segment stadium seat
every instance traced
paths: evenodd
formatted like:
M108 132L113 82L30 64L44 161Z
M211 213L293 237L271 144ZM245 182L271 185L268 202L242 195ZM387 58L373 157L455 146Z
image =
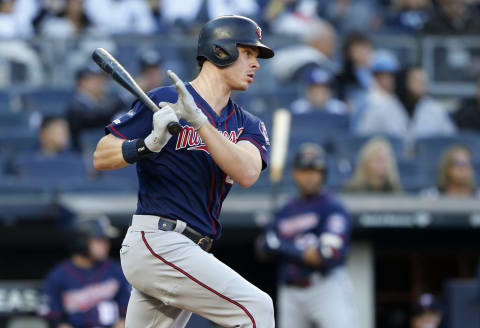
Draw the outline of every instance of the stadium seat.
M434 183L431 176L421 174L417 161L413 160L404 160L402 159L397 162L397 166L402 186L405 192L417 192L423 189L431 187Z
M82 147L82 151L84 152L88 152L89 153L94 151L99 140L105 135L104 128L99 128L101 129L93 129L87 130L81 133L80 138L80 142Z
M10 95L9 92L5 91L0 91L0 113L8 111L11 109L10 99Z
M28 125L29 114L24 112L15 113L10 111L4 111L0 110L0 128L6 128L10 127L14 128L18 127L23 128L27 127Z
M10 127L2 127L0 130L0 150L8 154L16 154L20 153L24 151L32 150L38 144L38 140L37 133L26 128Z
M359 152L365 143L375 136L354 136L350 135L348 136L338 136L333 139L332 146L333 151L337 159L349 159L352 163L356 161ZM403 148L404 144L402 139L396 137L388 136L383 137L387 138L397 159L401 159L403 152Z
M421 138L416 140L416 158L422 175L433 181L435 180L437 173L438 166L440 163L441 158L446 149L454 145L467 145L472 151L474 164L480 162L480 154L476 150L480 149L480 136L473 134L459 134L459 135L447 137L443 136L437 137Z
M112 170L104 170L100 172L99 176L99 180L106 184L110 183L115 184L120 184L120 185L124 184L126 188L132 188L136 189L138 184L137 180L136 165L129 165L120 169Z
M33 111L39 111L45 115L65 115L67 108L73 94L73 89L53 88L44 88L42 89L37 89L23 93L22 97L25 105L26 109Z
M83 183L87 177L84 162L82 157L74 153L64 155L52 158L41 156L36 156L28 153L19 157L16 161L19 169L20 177L25 180L37 182L47 187L55 189L60 189L64 186L66 186Z
M443 136L423 138L417 139L415 144L416 148L416 157L421 162L433 162L438 163L442 156L444 151L449 147L458 144L462 144L468 146L472 151L474 156L474 160L477 161L480 159L480 155L477 150L480 145L480 135L470 134L461 134L454 136Z
M321 112L311 112L311 113L292 115L291 128L291 144L295 147L298 142L315 142L319 144L325 144L333 142L343 135L348 134L349 130L349 117L345 115L341 115Z

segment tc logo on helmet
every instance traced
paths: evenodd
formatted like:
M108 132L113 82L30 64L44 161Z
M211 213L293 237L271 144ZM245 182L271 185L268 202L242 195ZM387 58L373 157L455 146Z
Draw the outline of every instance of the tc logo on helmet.
M256 28L256 33L259 39L261 40L262 36L262 31L260 27L258 25Z

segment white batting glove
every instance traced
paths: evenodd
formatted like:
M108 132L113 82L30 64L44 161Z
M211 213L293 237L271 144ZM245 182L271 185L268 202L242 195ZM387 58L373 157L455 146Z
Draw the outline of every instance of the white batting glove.
M167 125L171 122L175 121L178 122L178 118L174 111L171 107L167 105L158 111L153 114L153 127L152 131L144 140L146 146L150 151L155 152L160 152L172 136L167 129Z
M205 114L197 106L193 98L186 88L184 82L172 71L168 69L168 74L171 80L173 81L178 93L178 99L176 103L172 104L173 103L162 102L158 105L162 108L166 106L171 106L179 118L184 119L191 124L191 126L197 130L207 122L208 120Z

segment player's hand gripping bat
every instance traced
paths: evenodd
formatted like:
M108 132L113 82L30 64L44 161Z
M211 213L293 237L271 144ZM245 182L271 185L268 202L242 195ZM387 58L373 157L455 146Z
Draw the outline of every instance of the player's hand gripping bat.
M119 84L140 100L146 106L154 112L161 110L145 93L125 69L109 52L102 48L96 48L92 55L92 58L99 67L110 76ZM182 127L178 122L170 122L167 126L169 133L173 135L177 135L181 131Z

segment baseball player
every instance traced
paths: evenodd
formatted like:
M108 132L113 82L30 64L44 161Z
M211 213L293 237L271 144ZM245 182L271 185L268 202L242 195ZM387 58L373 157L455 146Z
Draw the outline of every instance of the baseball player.
M41 314L45 316L53 328L98 328L102 327L123 328L125 315L130 293L130 287L123 274L119 263L108 259L108 255L110 247L109 237L112 236L109 230L110 226L105 216L98 219L93 219L80 222L76 225L73 234L69 235L73 253L72 257L56 266L49 274L45 281L46 307L41 310Z
M326 174L326 160L322 148L315 144L308 143L302 145L294 160L294 178L298 186L299 196L289 201L279 209L274 218L265 231L263 242L260 243L262 251L276 255L278 259L278 295L279 327L308 328L312 324L319 328L348 328L357 327L351 283L344 266L350 240L350 219L348 214L340 203L322 189Z
M214 240L220 237L222 231L219 216L223 202L234 182L245 188L253 184L268 163L269 141L264 123L256 117L234 103L230 98L231 90L247 90L259 68L258 58L272 58L275 52L261 42L261 29L254 21L246 17L229 15L215 18L204 25L199 36L197 58L200 72L192 82L184 83L170 70L169 75L176 85L152 90L148 95L163 108L154 114L140 102L135 103L130 112L106 127L107 134L99 141L94 157L94 166L98 169L114 169L136 163L139 182L138 205L120 251L123 271L133 287L127 311L126 327L184 327L193 311L223 327L274 327L273 305L271 298L209 253ZM178 119L183 128L177 136L170 135L166 129L167 124Z

